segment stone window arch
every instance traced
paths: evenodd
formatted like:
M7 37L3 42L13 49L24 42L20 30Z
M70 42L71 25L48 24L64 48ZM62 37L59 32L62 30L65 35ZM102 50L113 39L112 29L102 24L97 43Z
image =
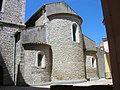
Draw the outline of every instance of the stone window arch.
M78 42L79 44L80 40L80 36L79 38L80 31L79 33L79 28L78 24L74 22L73 24L72 22L72 28L71 26L72 34L72 41Z
M38 67L45 68L45 64L46 58L44 52L42 52L38 51L36 55L36 66Z

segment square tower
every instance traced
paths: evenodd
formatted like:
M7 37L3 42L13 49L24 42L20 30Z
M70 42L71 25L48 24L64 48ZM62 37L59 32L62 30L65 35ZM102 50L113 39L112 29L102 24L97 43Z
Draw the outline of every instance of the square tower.
M0 0L0 22L2 20L3 21L11 23L17 23L20 24L18 23L23 24L24 23L25 11L25 0Z
M15 81L16 76L15 71L16 73L16 67L18 67L14 64L16 64L15 56L16 40L16 36L17 32L19 32L24 26L25 9L25 0L0 0L0 69L1 69L3 73L0 73L0 80L3 80L0 82L0 86L3 85L15 85L16 82Z

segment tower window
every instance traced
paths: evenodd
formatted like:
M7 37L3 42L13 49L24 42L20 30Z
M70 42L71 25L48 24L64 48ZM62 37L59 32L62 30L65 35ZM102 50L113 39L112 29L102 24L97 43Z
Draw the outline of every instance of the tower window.
M76 41L76 30L77 26L75 25L73 25L73 41Z
M36 58L37 56L36 61L36 66L38 67L45 68L45 60L46 62L45 58L46 60L45 55L43 52L37 52L37 54Z
M78 26L75 22L73 25L72 23L72 41L78 42L79 43L80 38L79 37L79 33L80 35Z
M76 25L73 25L73 41L76 41Z
M3 0L0 0L0 11L2 11L2 8Z

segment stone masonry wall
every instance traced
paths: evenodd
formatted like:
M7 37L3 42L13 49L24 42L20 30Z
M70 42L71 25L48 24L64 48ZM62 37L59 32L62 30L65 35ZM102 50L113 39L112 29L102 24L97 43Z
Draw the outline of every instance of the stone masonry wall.
M86 55L86 72L87 78L91 79L96 78L98 78L97 63L97 61L96 54L90 54L90 51L89 54ZM92 59L93 57L95 61L93 62L95 62L93 67L92 64Z
M46 4L46 8L45 8L47 12L47 16L58 13L69 13L77 15L76 14L65 2L55 2L57 3L52 3Z
M105 52L99 48L97 48L97 52L98 62L98 68L99 72L98 70L99 74L100 79L101 78L105 78L105 67L104 58L104 54Z
M24 78L25 82L29 85L39 85L41 83L50 82L51 80L51 76L52 64L52 60L50 59L52 59L51 55L52 57L51 53L52 55L50 48L51 47L47 45L37 44L30 44L29 46L29 44L25 46L24 49L25 49L24 52L25 55L24 56L25 63L24 74ZM36 59L37 55L36 57L38 51L46 53L45 54L46 59L45 62L45 68L42 68L38 66L36 66Z
M24 74L23 70L24 72L24 57L23 59L24 55L23 48L21 42L21 40L20 40L16 42L15 51L15 63L14 61L15 65L15 79L16 85L24 85L23 78L24 80L23 76ZM21 64L23 64L23 65L21 68ZM20 69L22 68L22 70Z
M5 2L3 3L5 3L3 7L4 9L3 13L0 14L4 15L2 17L2 21L5 21L11 23L17 23L21 24L19 23L23 24L24 23L25 11L25 0L5 0Z
M33 43L46 43L46 30L45 26L38 26L40 27L35 27L27 29L28 30L23 30L21 34L21 38L22 44Z
M2 26L2 28L0 28L0 46L2 50L1 51L1 55L4 60L5 65L6 67L6 71L4 73L4 85L13 85L14 79L14 62L15 58L14 53L15 49L14 45L15 47L15 40L14 35L18 30L19 32L19 26L15 25L16 24L22 24L24 23L25 9L25 0L3 0L3 10L4 11L0 12L0 26Z
M18 28L13 26L4 26L4 24L2 30L0 30L0 47L2 48L2 52L1 53L4 60L4 62L6 65L9 72L9 74L13 81L14 81L14 35L18 30ZM11 85L12 82L9 82L8 77L7 79L8 75L4 74L6 78L4 79L5 85Z
M87 51L96 51L96 45L95 41L94 41L86 36L84 34L83 36L85 48Z
M80 39L80 43L79 43L72 41L72 37L71 28L72 23L76 21L73 18L73 21L69 20L65 18L64 19L65 14L62 18L62 16L57 19L53 18L55 19L51 20L49 24L47 29L48 31L49 40L48 41L50 42L47 42L51 45L53 54L53 58L52 75L52 81L61 80L75 80L84 79L85 77L84 63L83 52L83 45L82 36L80 28L79 27Z

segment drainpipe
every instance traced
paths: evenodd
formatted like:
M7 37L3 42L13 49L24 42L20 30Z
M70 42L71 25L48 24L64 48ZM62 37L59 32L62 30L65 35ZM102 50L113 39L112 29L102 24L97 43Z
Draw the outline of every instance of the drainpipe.
M16 82L15 75L16 63L16 38L14 34L14 86L16 86Z

